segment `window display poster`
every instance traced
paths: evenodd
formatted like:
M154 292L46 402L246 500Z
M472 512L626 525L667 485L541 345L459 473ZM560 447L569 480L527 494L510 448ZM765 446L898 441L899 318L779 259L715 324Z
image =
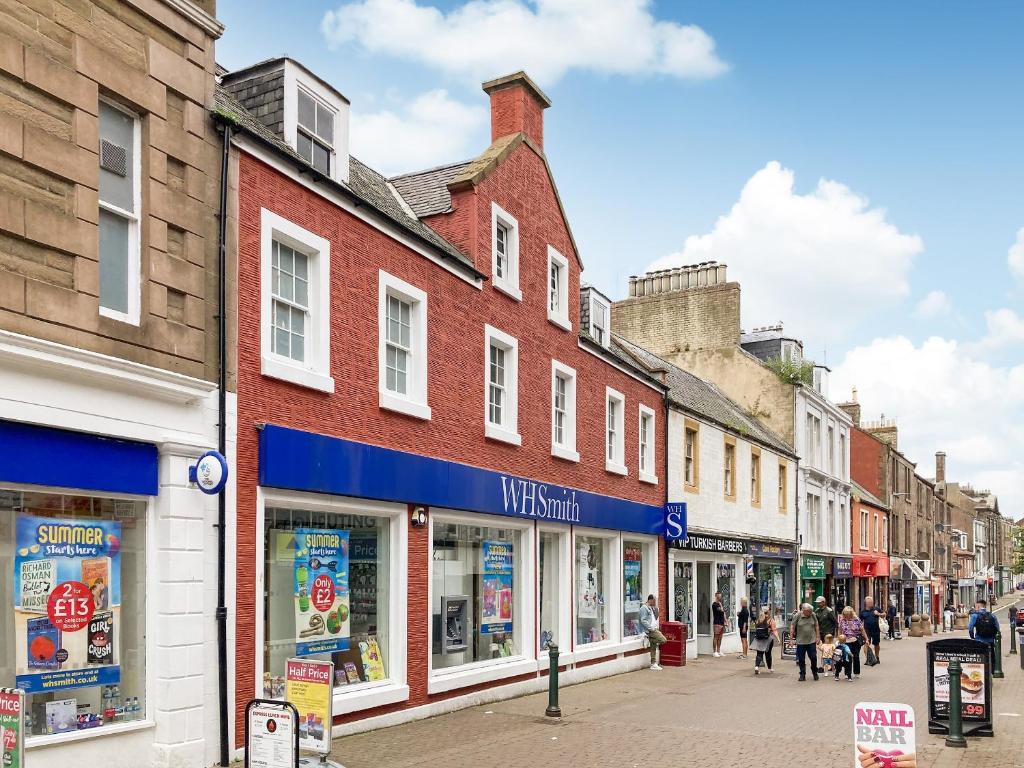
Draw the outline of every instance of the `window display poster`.
M915 713L911 706L899 703L861 702L854 706L853 719L854 731L853 768L874 762L885 768L902 765L916 765Z
M674 566L674 600L675 606L674 621L683 623L687 626L688 636L692 636L692 623L693 619L692 594L693 564L689 562L683 563L676 562Z
M600 591L602 582L600 571L601 557L599 545L584 541L577 541L578 578L577 589L577 616L581 619L597 619L601 616L604 599Z
M371 637L358 643L358 646L365 676L365 680L371 682L385 680L386 676L383 660L378 642L376 638Z
M512 542L484 541L482 545L483 569L483 586L480 630L480 634L496 634L512 632L513 570L513 546Z
M348 650L350 641L349 532L342 530L330 530L299 528L295 530L294 559L294 579L296 623L296 655L302 656Z
M638 613L642 599L642 545L626 543L623 550L624 562L624 613Z
M980 654L952 653L940 651L935 653L932 663L933 691L933 709L935 718L949 718L949 692L951 682L948 667L951 660L955 658L961 661L961 672L959 682L961 693L962 720L984 721L989 719L986 709L986 679L985 658Z
M0 689L0 744L2 748L3 764L4 768L24 768L24 754L23 749L24 737L25 713L24 709L25 703L23 694L17 691L9 689Z
M330 753L331 736L334 669L333 663L296 658L288 660L286 664L286 682L285 699L296 707L299 717L299 732L300 748L323 754Z
M16 685L28 693L48 692L84 686L116 684L121 681L115 628L120 622L121 588L120 550L121 544L121 523L107 520L77 520L19 515L16 522L13 595L16 644Z

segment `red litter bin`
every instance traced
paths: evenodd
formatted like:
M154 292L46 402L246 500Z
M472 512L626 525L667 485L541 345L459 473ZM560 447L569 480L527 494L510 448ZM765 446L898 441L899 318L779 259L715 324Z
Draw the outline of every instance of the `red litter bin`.
M684 623L664 621L660 625L660 629L667 641L660 647L660 663L664 666L685 666L686 660L687 627Z

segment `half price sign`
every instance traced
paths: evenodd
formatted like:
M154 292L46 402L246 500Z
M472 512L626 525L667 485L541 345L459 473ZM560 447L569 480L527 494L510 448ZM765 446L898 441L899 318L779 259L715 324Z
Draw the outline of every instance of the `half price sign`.
M62 631L67 632L77 632L86 627L93 616L95 611L95 604L91 591L80 581L67 581L60 584L50 593L47 604L47 613L52 624Z

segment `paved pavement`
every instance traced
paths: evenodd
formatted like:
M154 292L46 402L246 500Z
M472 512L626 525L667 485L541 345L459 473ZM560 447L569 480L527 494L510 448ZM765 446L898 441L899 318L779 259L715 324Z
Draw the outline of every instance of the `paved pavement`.
M332 759L350 768L478 768L482 765L500 765L504 768L563 766L632 768L655 765L784 767L796 765L852 767L852 712L855 702L871 700L911 703L918 717L918 765L924 768L1021 768L1024 764L1024 673L1016 656L1004 656L1005 679L994 681L995 738L970 738L967 750L945 748L942 737L927 734L925 643L933 637L883 642L880 665L866 670L854 683L822 681L798 683L795 663L776 661L776 674L753 677L752 662L731 658L702 658L679 669L645 670L564 688L559 695L564 717L559 721L544 717L546 694L494 703L414 723L336 739ZM1003 623L1007 604L1004 600L998 614ZM961 631L940 637L965 636Z

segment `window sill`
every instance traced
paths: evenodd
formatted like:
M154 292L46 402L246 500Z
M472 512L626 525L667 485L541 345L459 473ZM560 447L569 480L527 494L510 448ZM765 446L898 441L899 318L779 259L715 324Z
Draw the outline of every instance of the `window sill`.
M553 324L567 331L572 332L572 325L567 316L559 315L551 313L549 309L548 316L548 320Z
M568 461L579 462L580 458L578 451L573 450L554 444L552 444L551 455Z
M538 672L550 671L550 657L547 648L538 651L537 668ZM576 662L575 653L571 651L559 651L558 662L559 667L568 667Z
M403 702L409 700L409 686L391 682L380 685L369 687L354 691L338 693L336 688L333 698L333 714L340 715L370 709L391 704Z
M639 472L639 480L642 482L657 485L659 481L657 476L644 472Z
M335 389L334 379L328 375L286 363L269 356L263 355L261 365L261 373L266 376L327 393L333 393Z
M138 317L133 316L128 313L115 310L100 306L99 311L100 316L130 325L139 326L140 324Z
M724 500L728 502L735 503L737 497L734 495L729 495L727 494L723 496Z
M519 288L508 283L495 281L493 284L496 289L518 302L522 302L522 293Z
M129 732L155 728L156 724L151 720L144 720L99 727L66 733L34 736L28 736L25 740L26 751L99 737L122 734Z
M488 423L485 426L485 437L518 446L522 444L522 438L520 434Z
M624 465L609 461L606 460L606 470L612 473L625 476L628 475L628 468Z
M428 681L428 694L435 694L528 674L537 674L537 660L520 657L499 660L495 662L486 662L450 672L432 674Z
M642 635L622 641L606 641L578 646L574 650L574 662L578 663L607 656L616 656L620 654L642 648Z
M379 407L385 409L397 412L423 420L430 420L432 415L431 408L426 404L412 401L385 391L379 391Z

